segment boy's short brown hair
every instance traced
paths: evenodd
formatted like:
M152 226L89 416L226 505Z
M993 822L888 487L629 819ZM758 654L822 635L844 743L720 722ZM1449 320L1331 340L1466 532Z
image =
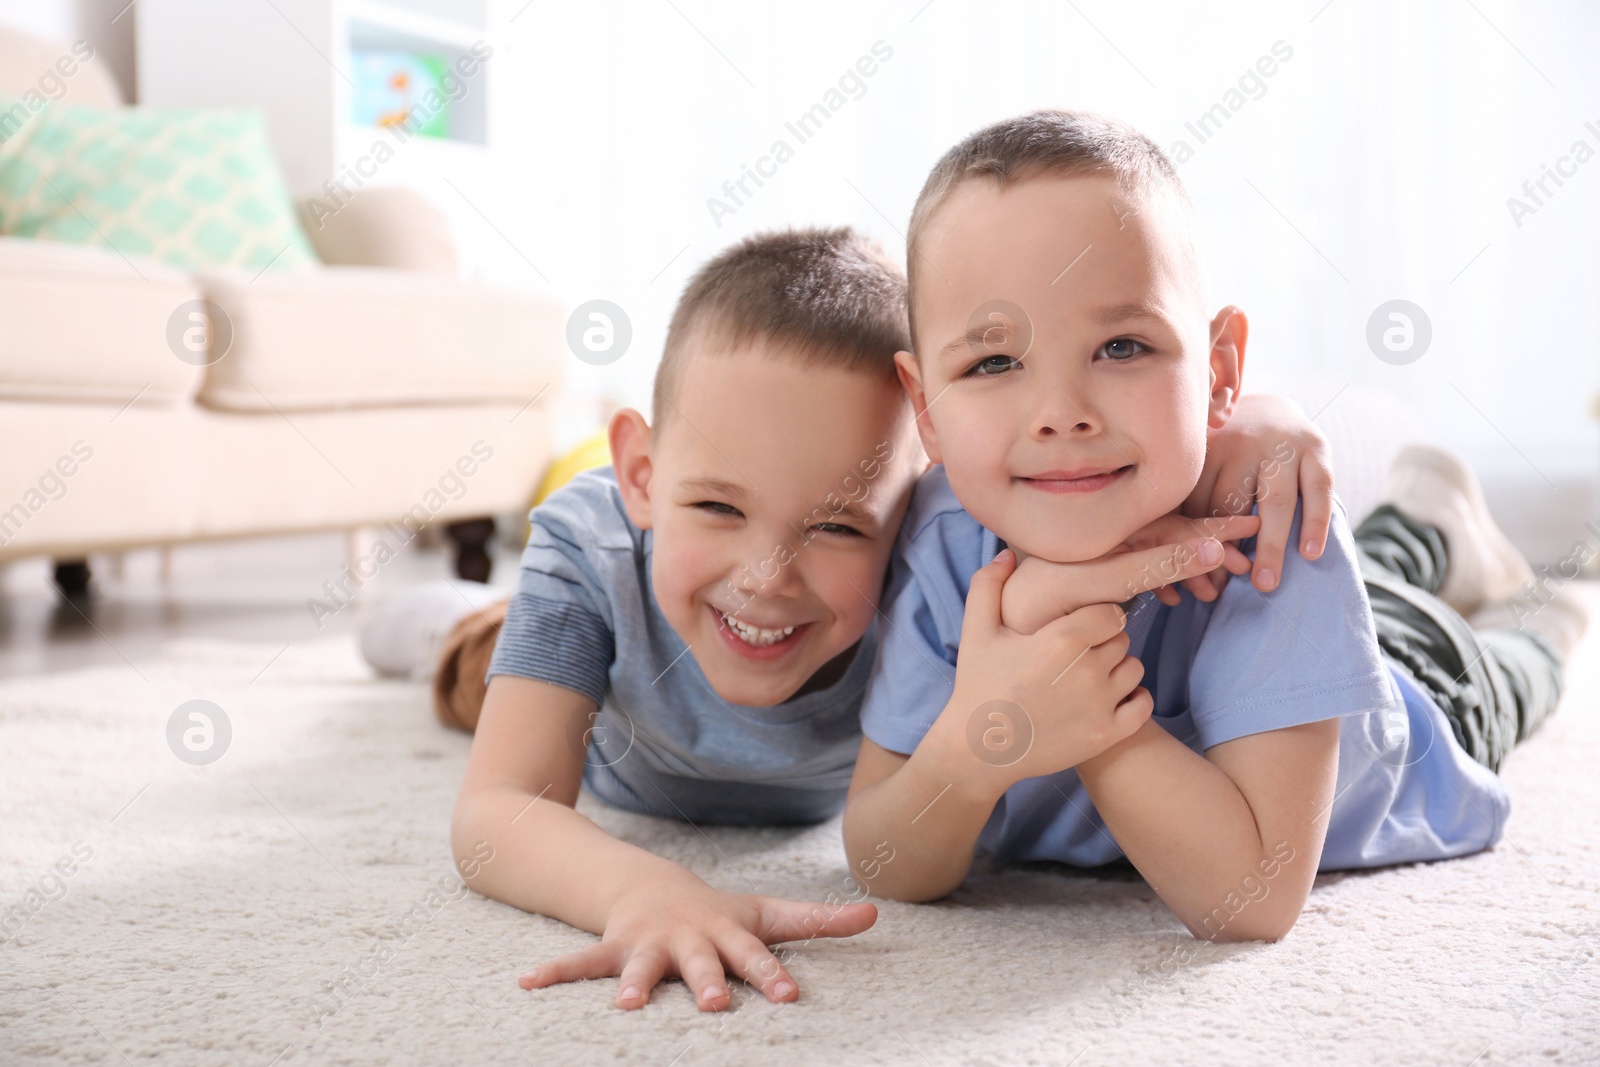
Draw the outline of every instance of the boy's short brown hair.
M971 134L947 152L934 166L913 208L907 239L908 288L913 297L918 288L920 249L925 230L938 209L955 189L972 179L990 178L1000 187L1043 174L1087 174L1106 171L1117 179L1137 204L1156 190L1172 194L1188 216L1192 211L1177 172L1167 155L1151 140L1124 122L1088 112L1057 109L1043 109L994 123ZM908 307L908 316L914 332L914 300ZM1193 252L1192 237L1186 242Z
M795 229L754 235L728 248L706 263L690 280L675 309L655 379L652 421L658 425L672 407L682 369L692 349L712 342L732 347L760 339L806 366L833 366L895 381L894 353L910 347L906 277L878 244L845 227L826 229Z

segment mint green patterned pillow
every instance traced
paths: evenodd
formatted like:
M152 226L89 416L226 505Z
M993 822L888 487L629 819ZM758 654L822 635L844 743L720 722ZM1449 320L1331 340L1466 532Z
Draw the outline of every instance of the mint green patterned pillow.
M318 262L298 223L259 114L247 111L102 108L50 103L16 128L14 122L0 129L6 138L0 145L0 234L111 247L122 254L151 257L179 267L305 268ZM28 114L28 104L0 98L0 112L18 118Z

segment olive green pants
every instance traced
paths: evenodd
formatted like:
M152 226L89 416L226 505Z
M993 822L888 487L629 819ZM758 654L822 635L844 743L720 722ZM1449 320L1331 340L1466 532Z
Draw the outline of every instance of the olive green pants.
M1514 745L1530 736L1555 709L1562 689L1562 664L1556 651L1544 638L1529 631L1513 629L1476 630L1436 595L1445 574L1449 547L1440 531L1384 504L1362 521L1354 536L1381 649L1400 665L1445 713L1462 748L1477 761L1498 774Z

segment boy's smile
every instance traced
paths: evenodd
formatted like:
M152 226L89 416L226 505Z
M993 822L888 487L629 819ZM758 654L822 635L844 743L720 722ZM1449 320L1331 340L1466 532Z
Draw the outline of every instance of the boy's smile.
M1238 378L1213 373L1198 274L1182 229L1188 222L1166 193L1155 192L1136 203L1114 178L1097 175L1044 175L1002 186L980 178L958 185L930 219L922 244L915 320L919 358L900 352L897 365L919 413L919 428L931 459L943 463L955 496L976 519L1016 549L1062 563L1103 556L1144 524L1176 509L1192 490L1203 467L1208 419L1230 398ZM1227 312L1217 318L1228 340ZM1242 313L1236 322L1242 355Z
M909 406L897 382L832 366L807 366L793 353L772 353L758 340L729 351L707 342L691 356L664 417L652 431L635 412L620 412L612 434L620 484L643 479L623 493L635 524L652 531L651 586L663 613L719 695L732 703L766 708L837 680L875 615L890 552L923 459L911 426ZM629 475L630 436L648 438L648 460L644 473Z
M1070 471L1052 470L1026 476L1018 476L1015 480L1022 485L1048 493L1089 493L1110 486L1134 469L1131 465L1109 466L1096 469L1084 468Z

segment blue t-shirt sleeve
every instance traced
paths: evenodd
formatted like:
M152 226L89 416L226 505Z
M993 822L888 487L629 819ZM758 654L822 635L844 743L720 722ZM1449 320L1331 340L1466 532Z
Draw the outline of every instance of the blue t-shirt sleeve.
M1377 644L1372 617L1350 526L1342 504L1335 503L1325 554L1315 561L1305 560L1293 546L1299 543L1301 516L1298 507L1291 529L1281 582L1274 592L1262 594L1245 578L1233 578L1216 603L1195 654L1189 678L1190 713L1198 735L1199 750L1246 735L1327 719L1382 710L1395 704L1385 663Z
M598 471L574 479L530 513L531 535L522 557L517 589L511 599L485 679L504 673L532 678L570 689L603 703L616 650L611 606L596 559L627 526L616 513L615 483Z
M885 609L876 659L863 701L861 722L863 734L887 750L910 755L948 702L955 681L954 650L939 632L934 610L922 585L913 574L893 596Z
M910 754L944 709L952 693L966 597L972 575L985 561L982 529L962 511L943 514L903 538L897 546L884 601L879 647L862 706L862 733L887 750Z

